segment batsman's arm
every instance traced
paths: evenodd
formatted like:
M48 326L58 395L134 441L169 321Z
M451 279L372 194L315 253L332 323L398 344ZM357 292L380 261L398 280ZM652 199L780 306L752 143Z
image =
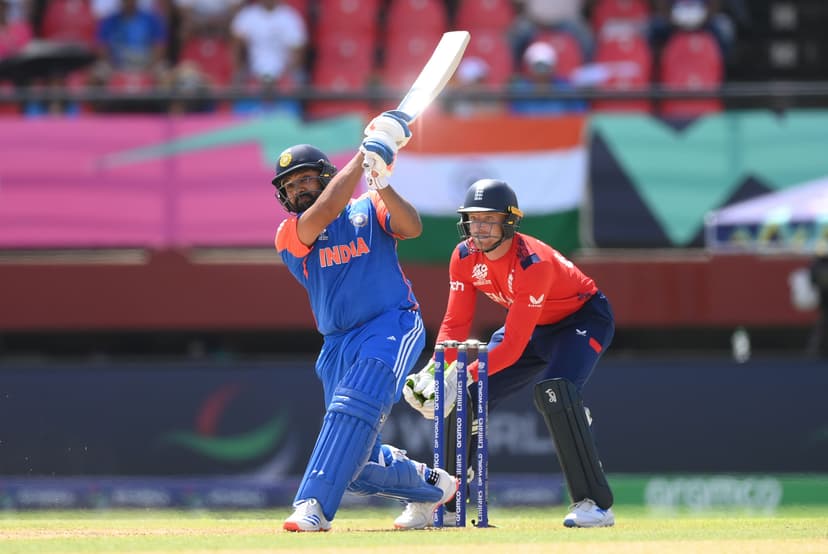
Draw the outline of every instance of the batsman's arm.
M422 232L423 228L421 219L415 207L392 188L392 186L388 186L377 191L377 193L381 198L390 216L391 226L396 236L405 239L417 238Z
M362 164L364 155L359 151L332 179L311 207L302 214L297 223L297 234L302 243L308 246L313 244L321 232L336 219L349 202L363 174Z

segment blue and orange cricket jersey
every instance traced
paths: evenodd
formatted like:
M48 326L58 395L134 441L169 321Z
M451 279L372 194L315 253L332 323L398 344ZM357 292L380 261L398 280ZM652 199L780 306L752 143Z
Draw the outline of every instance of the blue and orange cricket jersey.
M384 203L378 193L370 191L351 201L340 215L322 232L311 247L302 244L297 235L297 224L301 214L293 215L282 222L276 234L275 245L284 263L299 282L306 288L318 330L324 335L346 332L390 310L419 308L410 283L399 264L396 248L398 238L393 231L391 218Z

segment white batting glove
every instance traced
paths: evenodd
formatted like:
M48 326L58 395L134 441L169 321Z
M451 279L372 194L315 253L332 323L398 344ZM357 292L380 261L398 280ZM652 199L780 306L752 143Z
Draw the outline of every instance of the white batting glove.
M387 177L391 175L398 150L407 144L411 136L411 132L408 123L408 117L402 112L394 110L384 112L372 120L365 129L365 137L359 150L364 154L363 167L365 171L368 188L372 190L381 190L389 185Z
M371 171L366 170L366 180L368 189L377 191L386 188L390 184L386 176L373 176Z
M363 165L369 185L378 178L386 178L391 175L397 151L396 145L390 141L389 137L383 137L376 135L364 139L359 149L364 155ZM374 183L373 188L384 188L384 186L379 186L380 183ZM384 185L387 186L387 178Z
M411 136L411 131L408 125L409 117L401 111L395 110L384 112L370 121L364 132L366 137L374 137L378 135L386 137L396 145L397 149L403 148L408 142Z

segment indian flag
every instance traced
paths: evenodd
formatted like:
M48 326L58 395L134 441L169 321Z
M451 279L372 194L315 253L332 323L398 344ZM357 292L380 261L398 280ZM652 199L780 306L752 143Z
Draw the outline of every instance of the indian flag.
M462 205L465 191L476 179L491 178L504 180L516 191L520 206L525 215L520 230L537 237L563 252L569 252L579 246L579 209L584 199L587 171L586 118L581 116L546 118L487 117L481 118L450 118L443 116L419 120L414 124L412 141L400 152L391 181L395 188L418 208L424 223L424 234L416 240L400 242L400 256L407 261L446 263L454 246L460 239L455 225L459 217L455 211Z

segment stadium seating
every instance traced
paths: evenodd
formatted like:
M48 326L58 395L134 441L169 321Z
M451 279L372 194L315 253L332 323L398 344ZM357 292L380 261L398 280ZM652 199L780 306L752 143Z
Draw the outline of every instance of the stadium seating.
M484 83L490 85L499 86L507 84L514 73L512 53L508 42L503 32L498 30L491 30L479 29L473 33L465 54L465 58L478 57L485 61L488 67L488 73Z
M496 30L505 31L512 23L515 15L511 0L459 0L455 20L454 28L468 30L474 35L477 31L486 30Z
M312 84L317 90L327 92L359 92L364 91L372 76L371 68L361 71L334 64L315 65L312 75ZM374 111L371 102L366 100L334 100L328 101L319 100L307 102L305 113L308 118L313 119L335 116L351 113L355 113L368 118Z
M151 73L139 71L118 71L114 72L107 83L108 90L121 93L130 93L145 92L151 90L155 84L155 80Z
M18 105L14 103L4 103L0 103L0 116L16 115L20 113L20 109ZM0 90L4 93L14 93L14 88L13 83L6 81L0 81Z
M720 86L723 80L723 62L721 53L715 40L710 33L703 31L674 33L667 42L662 53L660 64L660 81L667 88L692 89L714 89ZM666 100L661 103L661 115L668 117L692 117L708 113L721 111L722 105L718 98L711 99L684 99Z
M619 30L633 29L637 31L643 31L650 15L649 6L647 0L598 0L592 9L591 24L596 36L606 33L613 34Z
M89 0L50 0L46 5L43 17L41 34L46 39L81 43L91 47L95 45L96 21L91 9Z
M381 78L386 86L394 88L407 88L413 81L429 58L434 48L441 38L441 31L426 31L424 32L411 32L407 34L393 36L384 44L383 53L384 57L382 65Z
M316 53L314 67L331 65L338 67L351 69L361 74L373 69L375 59L376 39L373 33L336 32L319 35L316 42Z
M234 70L234 61L231 48L225 41L212 37L195 37L190 39L183 45L181 53L181 61L189 61L195 63L199 68L202 74L209 78L213 85L229 85L232 81Z
M298 11L304 18L306 23L309 21L310 13L310 5L312 2L312 0L284 0L284 4L289 5Z
M652 69L652 54L646 41L640 34L629 34L616 38L607 35L598 41L595 64L625 64L625 68L617 72L613 71L611 77L596 88L600 90L619 91L648 87L651 83ZM649 99L632 99L630 100L597 100L591 105L595 111L634 111L649 112L653 108ZM636 74L629 70L636 69Z
M380 6L380 0L320 0L318 7L316 23L316 36L323 37L328 34L345 32L354 33L367 33L374 34L376 30Z
M429 31L442 33L448 29L448 14L444 3L438 0L390 0L386 14L386 24L387 34L394 37L400 34Z
M556 73L565 78L569 77L575 69L582 65L583 61L583 53L577 40L569 33L557 31L543 31L535 36L534 40L546 42L553 46L557 55Z

